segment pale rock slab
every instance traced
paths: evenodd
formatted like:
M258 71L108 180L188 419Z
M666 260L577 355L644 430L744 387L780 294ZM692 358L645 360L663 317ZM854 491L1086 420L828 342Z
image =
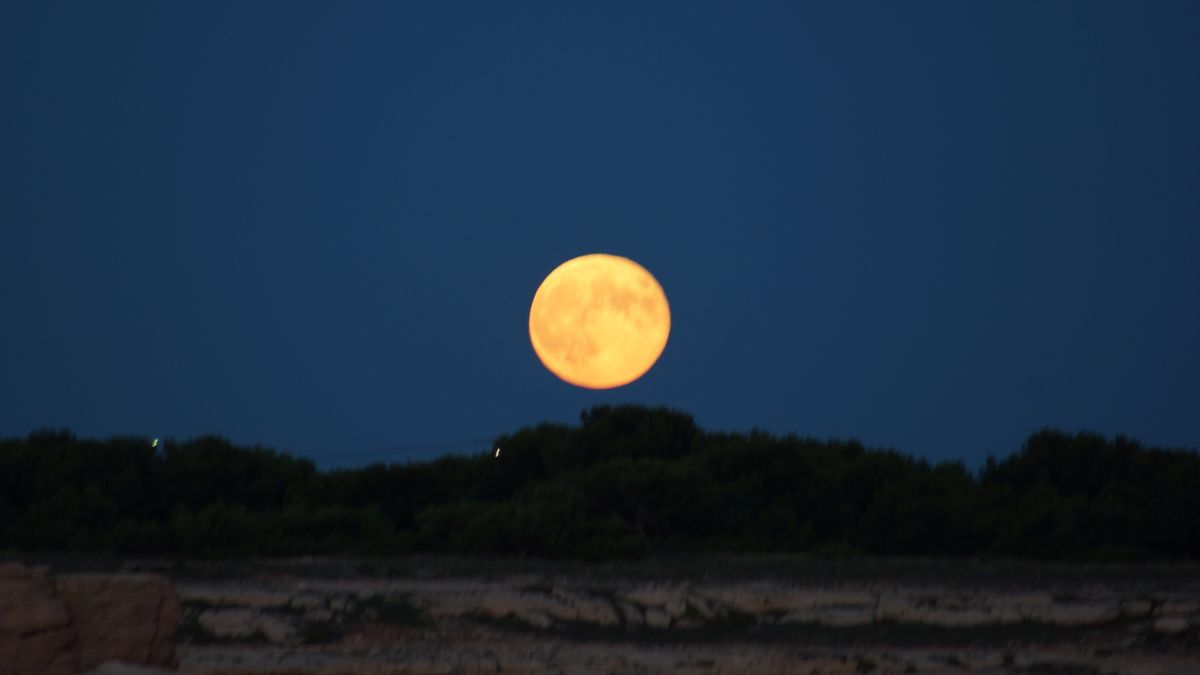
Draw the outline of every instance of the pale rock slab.
M571 608L576 621L584 623L602 626L614 626L620 623L620 618L615 608L607 600L580 592L572 592L556 586L552 592L554 598Z
M688 591L686 585L643 585L624 590L620 595L623 599L643 607L661 609L674 618L680 616L686 611Z
M264 614L255 609L243 608L207 609L198 615L197 620L200 626L217 638L228 639L247 639L260 634L272 643L285 643L291 640L297 630L295 625L283 618Z
M625 625L629 628L637 628L642 626L645 622L645 618L642 610L632 603L624 601L620 601L617 605L621 613Z
M1162 616L1155 620L1152 628L1157 632L1170 635L1181 634L1189 628L1189 623L1186 617L1180 616Z

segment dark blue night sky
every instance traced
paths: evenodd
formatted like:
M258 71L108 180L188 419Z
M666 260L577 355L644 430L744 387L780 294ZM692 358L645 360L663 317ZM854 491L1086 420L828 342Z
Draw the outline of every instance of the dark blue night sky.
M571 422L593 403L633 402L682 408L704 428L848 437L939 460L1005 455L1041 426L1127 434L1158 445L1200 445L1200 2L459 3L271 2L36 2L0 7L0 437L65 426L84 436L127 434L184 438L208 432L313 457L326 466L487 449L486 438L544 420ZM658 276L673 306L672 338L656 368L629 387L600 393L567 386L540 366L526 335L529 303L542 277L564 260L591 251L631 256Z

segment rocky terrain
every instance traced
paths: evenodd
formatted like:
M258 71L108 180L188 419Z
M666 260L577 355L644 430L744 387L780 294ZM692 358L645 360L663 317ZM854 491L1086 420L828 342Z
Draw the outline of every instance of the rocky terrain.
M175 655L180 672L228 675L524 673L675 673L680 674L889 673L1200 674L1200 569L1180 567L1064 567L962 563L689 560L676 564L598 566L429 559L369 562L302 560L227 564L167 564L158 570L171 578L180 605Z
M170 581L160 576L133 574L71 574L51 577L46 569L11 563L0 564L0 675L72 675L98 668L111 661L166 667L174 663L174 641L178 620L178 605Z

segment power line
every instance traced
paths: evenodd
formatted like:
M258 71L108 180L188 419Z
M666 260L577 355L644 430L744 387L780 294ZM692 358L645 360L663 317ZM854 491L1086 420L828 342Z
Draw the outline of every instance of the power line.
M442 453L454 450L462 450L477 448L482 452L491 450L490 446L496 436L465 439L437 441L392 446L373 450L315 454L305 454L307 458L315 461L332 460L355 460L381 458L410 459L412 455L428 455L435 452Z

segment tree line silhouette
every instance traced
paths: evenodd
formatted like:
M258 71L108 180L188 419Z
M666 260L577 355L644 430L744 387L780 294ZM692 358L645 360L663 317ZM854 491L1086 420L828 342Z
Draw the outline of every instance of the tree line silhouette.
M990 458L976 475L955 461L934 464L889 450L864 448L859 442L772 435L757 431L741 434L703 432L686 413L663 408L597 406L582 413L580 425L540 424L498 438L499 455L447 456L434 461L318 471L313 462L259 447L238 447L215 435L152 447L145 438L80 439L65 431L38 431L23 439L0 440L0 551L66 551L209 557L259 555L448 553L605 559L702 552L803 552L821 555L991 556L1065 560L1197 559L1200 555L1200 455L1190 450L1149 448L1127 438L1043 430L1032 435L1016 453L1000 461Z

